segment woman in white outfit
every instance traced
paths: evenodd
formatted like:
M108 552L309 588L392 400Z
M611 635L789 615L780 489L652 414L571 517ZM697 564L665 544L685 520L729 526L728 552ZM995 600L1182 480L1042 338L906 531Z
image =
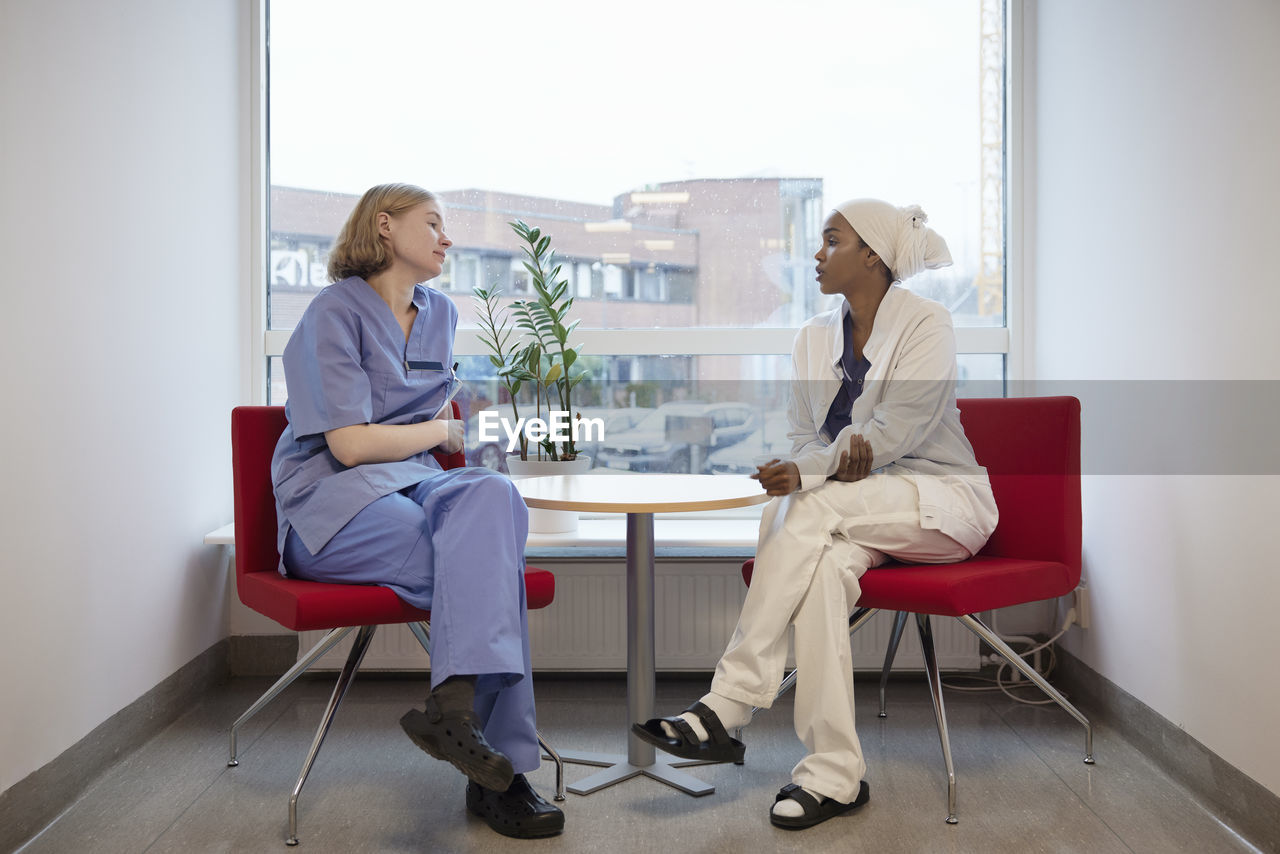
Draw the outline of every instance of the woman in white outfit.
M963 432L955 399L957 373L954 333L948 310L898 285L922 270L952 263L944 240L925 225L927 218L919 206L902 207L863 198L838 205L825 222L815 273L822 293L842 295L841 307L808 320L795 339L789 419L793 450L790 460L768 462L753 475L773 498L763 513L753 579L738 624L716 671L709 693L679 716L654 719L633 727L638 736L679 757L739 761L746 748L726 731L750 723L751 706L770 707L784 675L788 627L793 626L797 675L794 726L807 751L769 812L772 824L789 829L805 828L858 807L869 799L863 758L854 723L852 664L847 621L860 596L859 576L890 558L917 563L945 563L967 558L979 550L995 527L997 514L988 479Z

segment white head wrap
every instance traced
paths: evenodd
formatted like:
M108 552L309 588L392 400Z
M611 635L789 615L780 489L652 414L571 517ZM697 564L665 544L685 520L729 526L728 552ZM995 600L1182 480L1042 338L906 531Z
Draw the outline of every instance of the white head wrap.
M866 244L883 260L895 281L905 281L922 270L948 266L953 263L945 240L925 224L929 218L918 205L898 207L876 199L854 199L838 205L834 210L843 216Z

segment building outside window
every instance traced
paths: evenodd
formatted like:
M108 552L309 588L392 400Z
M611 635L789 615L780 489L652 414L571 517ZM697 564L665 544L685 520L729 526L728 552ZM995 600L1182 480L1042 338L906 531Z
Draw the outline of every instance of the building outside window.
M501 288L506 303L532 294L511 221L519 218L551 234L593 378L582 386L581 405L608 408L658 407L671 402L741 403L761 426L784 405L791 339L801 322L836 304L819 293L812 273L822 222L831 206L848 197L877 196L899 204L920 203L950 246L956 264L912 278L910 289L946 304L957 325L962 379L983 394L1000 393L1008 347L1004 237L1004 8L1000 0L915 0L897 5L855 0L738 7L732 21L708 7L657 0L642 7L603 7L564 0L548 3L536 23L503 13L520 7L430 6L390 2L358 7L332 0L273 0L270 6L270 260L266 271L268 399L277 404L287 396L277 357L308 301L326 284L327 251L361 191L389 179L415 182L440 194L453 247L443 275L431 284L451 297L460 313L457 349L472 411L501 401L503 394L475 334L474 287ZM357 70L378 65L412 86L397 94L361 85ZM448 33L485 31L488 49L477 52L467 39L426 37L436 26ZM545 52L538 27L575 50ZM851 52L849 33L875 34ZM580 121L546 120L546 106ZM331 45L341 42L345 58L334 63Z

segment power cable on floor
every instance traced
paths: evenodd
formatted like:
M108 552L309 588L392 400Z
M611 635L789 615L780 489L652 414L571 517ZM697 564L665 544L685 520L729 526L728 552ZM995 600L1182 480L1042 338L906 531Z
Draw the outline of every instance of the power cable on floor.
M1028 705L1047 705L1056 702L1050 698L1034 700L1021 697L1011 692L1010 687L1017 688L1031 687L1040 690L1033 682L1016 683L1005 683L1003 676L1005 669L1012 669L1012 663L1001 659L994 678L978 676L960 676L941 680L943 687L956 691L980 693L1000 691L1016 702ZM1047 640L1038 644L1028 638L1001 637L1007 642L1032 642L1033 646L1017 654L1022 658L1033 656L1043 650L1047 650L1048 660L1043 671L1030 664L1046 680L1056 667L1056 655L1054 644L1069 628L1075 622L1076 608L1072 607L1067 613L1059 631ZM956 684L956 679L967 680L984 684L973 685Z

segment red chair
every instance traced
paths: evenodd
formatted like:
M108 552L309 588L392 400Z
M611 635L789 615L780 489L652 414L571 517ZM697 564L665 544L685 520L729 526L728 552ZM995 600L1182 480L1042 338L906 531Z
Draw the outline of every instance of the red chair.
M1086 728L1086 764L1094 764L1090 721L975 615L979 612L1061 596L1075 590L1081 576L1080 403L1073 397L970 399L958 401L962 423L979 462L987 468L1000 514L998 527L978 555L958 563L939 565L908 565L892 562L867 571L861 579L861 595L850 621L850 635L865 624L880 609L899 611L885 664L887 674L907 613L915 614L948 778L948 823L956 824L956 786L939 675L929 619L933 615L957 618ZM743 579L750 585L754 559L743 564ZM779 696L795 684L794 670L781 685ZM883 676L880 713L883 717Z
M270 469L274 448L286 425L284 407L244 406L232 410L232 433L235 548L237 589L241 602L294 631L325 629L328 633L249 708L231 726L229 766L238 766L236 740L239 728L352 631L358 631L289 799L289 845L297 845L297 800L341 702L379 625L406 623L425 650L429 650L429 613L406 604L387 587L322 583L282 577L278 572L277 521ZM528 566L525 574L528 610L549 606L554 597L555 581L553 573ZM563 762L539 734L539 743L556 764L556 800L564 801ZM466 465L464 452L435 455L445 469ZM457 402L453 402L454 418L460 417Z

